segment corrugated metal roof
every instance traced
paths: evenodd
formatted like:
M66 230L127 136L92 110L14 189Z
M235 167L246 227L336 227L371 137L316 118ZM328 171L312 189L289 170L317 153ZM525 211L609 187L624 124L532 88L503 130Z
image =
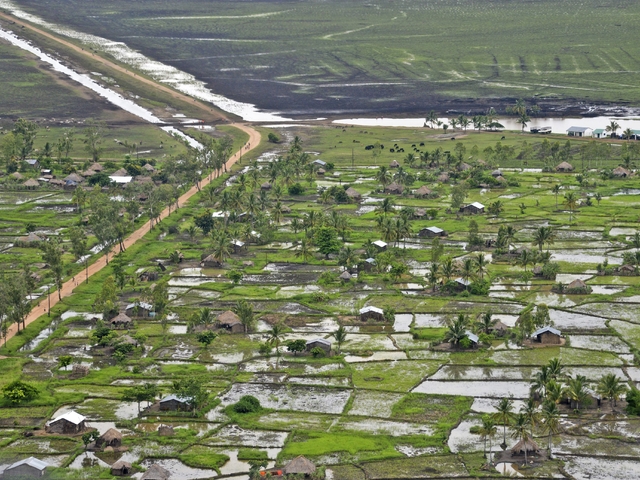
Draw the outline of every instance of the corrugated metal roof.
M321 343L330 347L331 346L331 342L325 339L319 338L315 338L317 339L310 340L306 342L306 346L307 345L314 343Z
M535 337L541 334L548 332L552 333L556 335L561 336L561 332L558 330L550 326L546 326L546 327L541 328L536 331L532 334L532 337Z
M465 334L472 342L477 343L479 342L479 337L471 332L472 331L466 331Z
M388 244L385 242L381 240L377 240L377 241L372 242L372 244L377 246L380 247L386 247Z
M433 227L428 227L425 229L434 233L442 233L443 231L444 230L438 227L432 226Z
M470 204L470 205L475 207L479 209L482 209L486 207L482 204L478 202L474 202Z
M167 402L175 400L182 403L188 403L192 400L191 399L187 397L181 397L174 394L171 394L167 396L160 400L160 403Z
M73 424L77 425L81 423L87 419L80 414L74 411L71 411L57 417L49 422L49 424L54 423L63 419Z
M43 461L40 460L34 457L29 457L29 458L18 461L7 467L5 471L13 469L25 464L39 470L43 470L49 465Z
M371 312L380 313L378 314L383 314L383 310L379 308L372 306L367 306L359 310L360 315L361 314Z
M590 127L571 126L567 131L568 132L584 133L588 130L590 130Z

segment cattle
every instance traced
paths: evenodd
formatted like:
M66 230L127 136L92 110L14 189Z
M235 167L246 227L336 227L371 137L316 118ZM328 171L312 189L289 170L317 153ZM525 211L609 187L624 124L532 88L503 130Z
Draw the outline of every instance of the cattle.
M424 145L425 147L425 143L423 142L421 142L419 146L423 147Z
M395 153L395 150L392 148L389 149L390 153Z
M365 145L365 150L372 150L374 147L374 145L367 145L366 147Z
M503 136L502 135L501 140L505 140L506 138L507 137Z

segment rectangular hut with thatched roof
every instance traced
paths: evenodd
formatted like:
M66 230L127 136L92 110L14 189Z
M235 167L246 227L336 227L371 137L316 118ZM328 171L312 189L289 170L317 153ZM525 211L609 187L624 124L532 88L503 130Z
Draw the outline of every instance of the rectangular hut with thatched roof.
M133 471L132 464L125 461L119 460L111 466L111 475L116 476L126 476L130 475Z
M222 313L217 317L217 323L219 327L225 329L231 333L244 333L245 330L239 316L233 312L229 310Z
M169 471L157 464L152 464L147 470L140 478L140 480L169 480L171 475Z
M111 328L116 329L127 329L131 327L132 323L132 319L124 313L120 313L115 317L110 320Z
M121 447L123 434L114 428L110 428L96 440L95 444L97 448L104 448L108 447L117 448Z

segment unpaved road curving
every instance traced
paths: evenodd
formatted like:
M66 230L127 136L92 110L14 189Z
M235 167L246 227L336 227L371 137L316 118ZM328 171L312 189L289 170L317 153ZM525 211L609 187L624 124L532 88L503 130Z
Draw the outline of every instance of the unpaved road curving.
M169 94L171 96L187 102L202 109L208 116L212 115L212 106L204 103L147 78L142 77L118 64L101 57L92 55L81 48L50 33L4 13L0 12L0 17L8 21L14 21L39 34L57 42L69 48L82 55L104 64L134 78L138 81ZM246 145L232 155L226 164L227 170L240 159L242 155L254 149L259 145L261 138L260 133L249 125L238 123L229 124L249 134L249 139ZM48 301L46 297L27 315L25 322L27 326L48 312ZM134 244L150 231L151 222L149 220L124 240L125 249ZM78 275L78 280L70 280L64 283L60 291L61 299L70 296L75 288L85 277L84 272ZM88 277L92 276L107 266L107 258L104 254L98 260L88 267ZM182 206L194 195L198 192L198 188L194 186L178 198L178 205ZM13 324L8 330L6 340L11 339L17 332L17 324ZM200 186L204 187L217 177L215 173L202 179ZM50 297L51 308L59 302L58 292L53 292ZM170 210L168 206L161 212L158 221L160 221L169 215ZM220 112L213 112L219 119L230 120ZM108 253L109 257L118 252L116 246Z

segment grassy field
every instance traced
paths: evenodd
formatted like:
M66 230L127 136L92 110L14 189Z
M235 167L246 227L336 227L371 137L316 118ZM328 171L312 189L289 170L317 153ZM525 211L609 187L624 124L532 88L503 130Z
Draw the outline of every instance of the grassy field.
M548 0L491 3L468 0L431 3L415 0L382 2L375 5L334 0L325 2L279 1L260 2L182 1L178 10L172 2L157 0L141 3L119 1L106 3L93 0L76 5L74 9L60 8L42 0L21 0L14 3L51 21L128 44L155 59L176 66L209 83L214 92L266 108L286 112L423 112L433 107L469 109L504 104L502 99L522 97L537 100L544 108L563 99L638 105L640 92L634 80L640 62L640 51L631 39L638 26L638 3L624 0L610 9L595 0L556 2Z

